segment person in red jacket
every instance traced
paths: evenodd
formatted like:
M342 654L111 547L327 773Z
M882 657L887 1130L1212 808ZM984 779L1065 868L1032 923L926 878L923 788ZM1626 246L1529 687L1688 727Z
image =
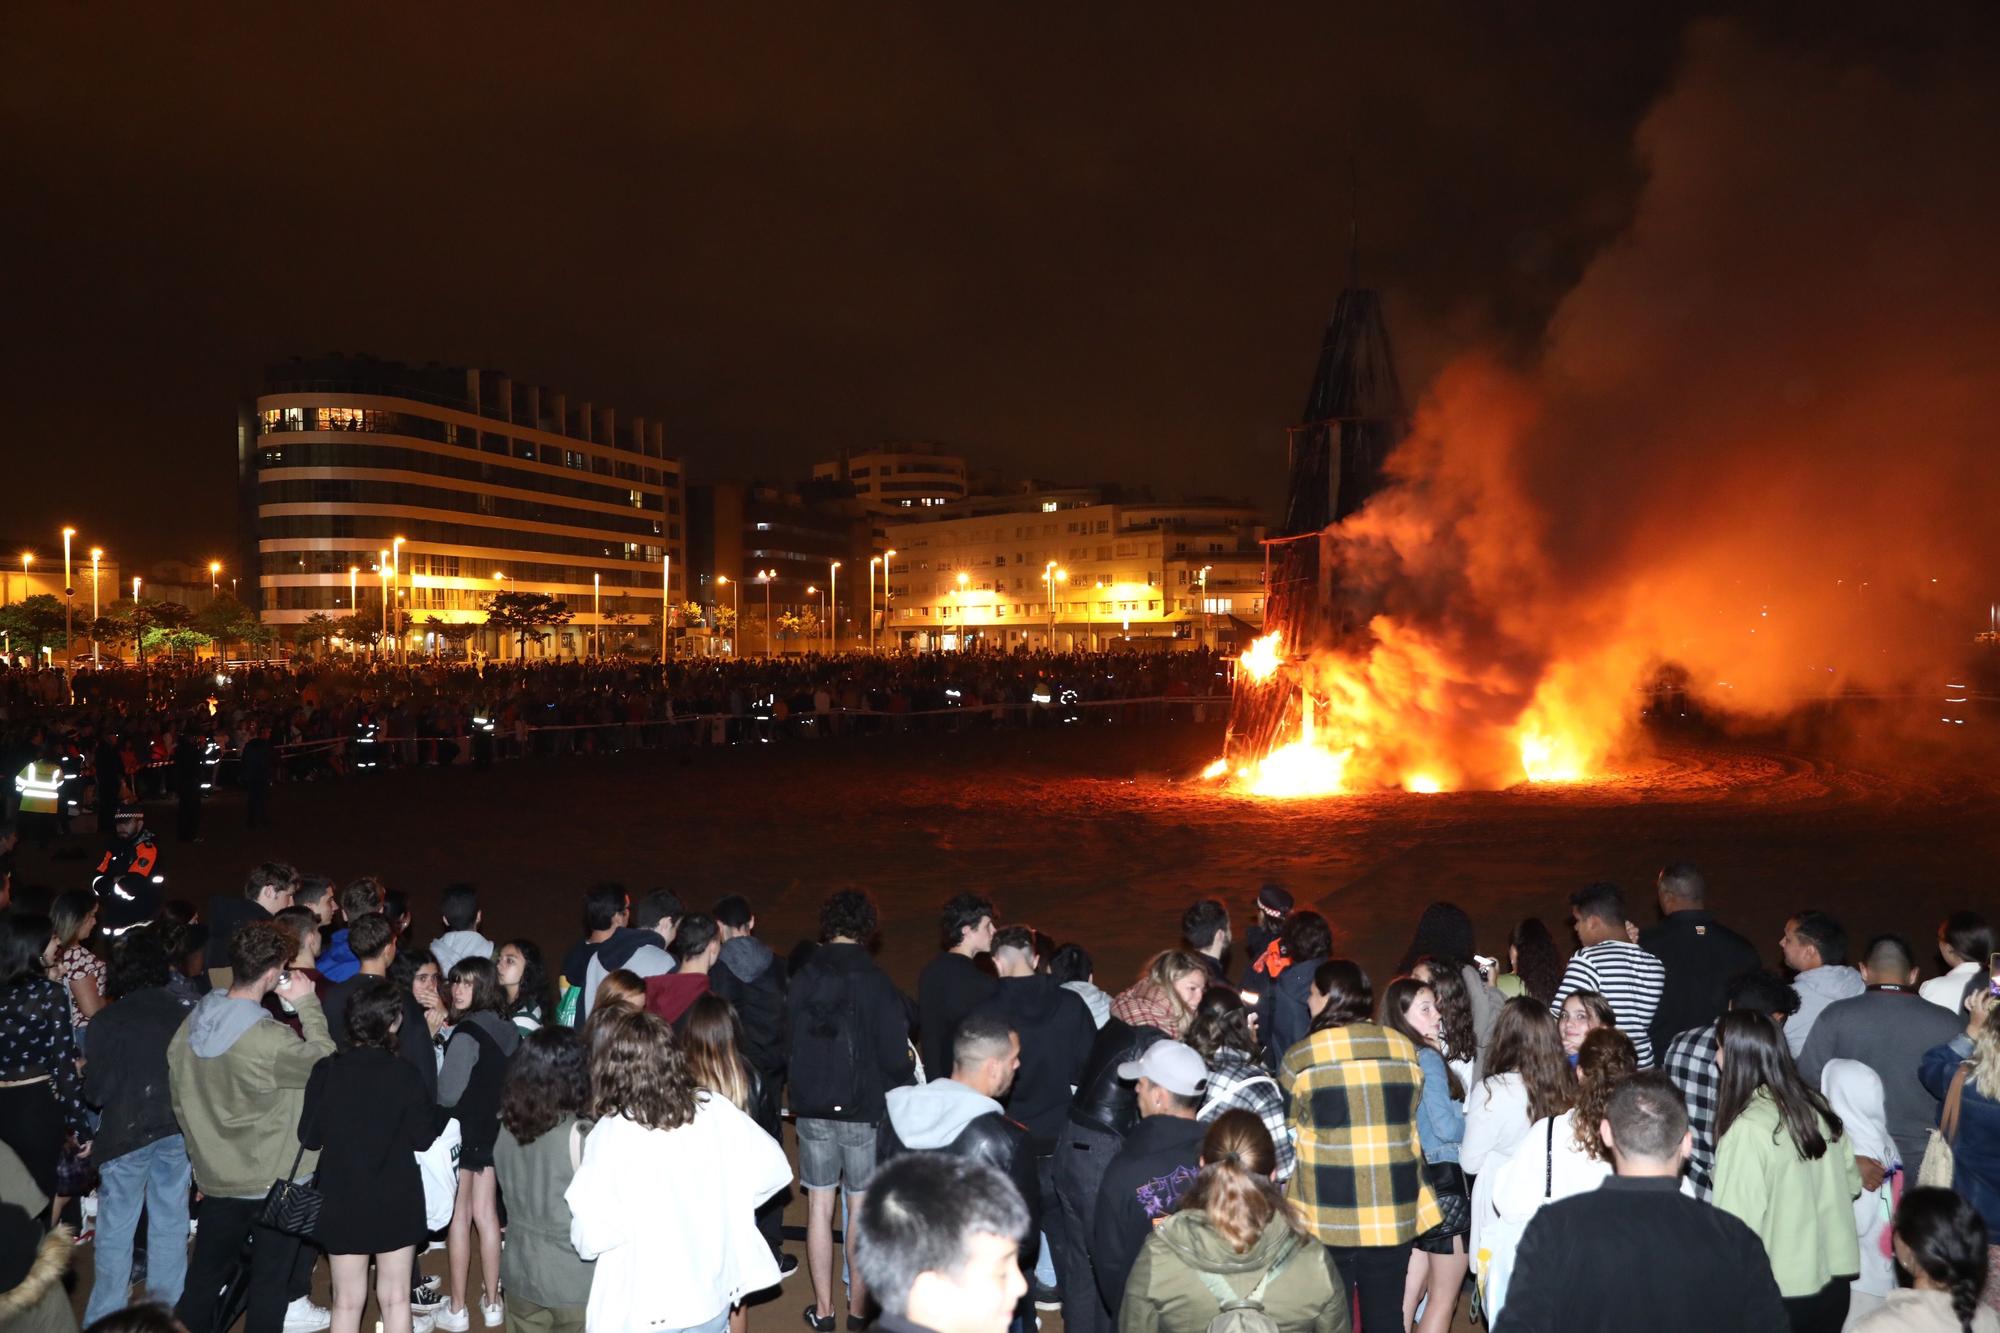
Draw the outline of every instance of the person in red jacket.
M646 1008L677 1028L697 1000L710 992L709 973L720 951L722 941L714 918L706 914L692 913L683 917L672 945L678 964L673 972L646 979Z

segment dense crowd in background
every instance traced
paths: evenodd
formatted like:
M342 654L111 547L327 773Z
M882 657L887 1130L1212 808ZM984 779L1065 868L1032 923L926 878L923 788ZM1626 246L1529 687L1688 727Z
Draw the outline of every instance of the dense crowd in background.
M0 769L10 780L32 761L58 765L66 776L65 802L115 801L116 785L96 781L116 764L123 786L148 799L185 794L191 779L199 790L323 778L383 767L485 762L520 756L825 738L849 734L1210 716L1229 690L1229 662L1212 651L1167 653L954 653L679 659L668 661L417 661L407 666L336 658L275 667L176 662L76 674L72 702L69 678L57 670L0 669Z
M62 894L15 888L0 920L0 1307L51 1328L78 1326L61 1280L73 1242L96 1247L82 1322L103 1329L358 1330L371 1296L386 1333L442 1328L736 1331L797 1268L807 1280L795 1317L815 1333L1029 1333L1058 1308L1069 1333L1440 1333L1463 1307L1494 1330L1999 1330L2000 1048L1988 922L1956 912L1919 948L1891 933L1854 947L1839 921L1808 907L1789 918L1773 957L1723 924L1694 866L1659 873L1656 914L1604 883L1571 894L1568 954L1539 918L1484 942L1459 906L1431 903L1384 984L1334 952L1334 924L1279 886L1191 903L1135 977L1101 976L1086 941L1056 942L971 892L941 905L938 954L913 978L891 978L876 961L877 910L863 891L831 892L812 940L765 941L751 901L600 884L583 891L575 940L514 937L472 885L448 886L433 917L372 876L342 885L272 863L209 902L149 901L119 869ZM781 1223L794 1185L805 1192L803 1264ZM332 1308L310 1298L324 1262Z

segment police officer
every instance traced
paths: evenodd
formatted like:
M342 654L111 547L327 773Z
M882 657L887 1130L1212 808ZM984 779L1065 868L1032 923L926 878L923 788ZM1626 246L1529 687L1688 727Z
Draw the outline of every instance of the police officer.
M151 832L145 828L143 808L130 803L119 806L114 823L115 830L99 863L92 886L100 901L100 925L108 934L117 935L134 925L149 921L157 914L164 897L164 876L160 871L158 846Z

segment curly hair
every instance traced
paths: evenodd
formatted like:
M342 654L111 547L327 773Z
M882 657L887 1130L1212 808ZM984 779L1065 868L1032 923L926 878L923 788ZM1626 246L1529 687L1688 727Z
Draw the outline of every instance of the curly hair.
M1546 925L1537 917L1528 917L1517 923L1508 941L1513 955L1515 975L1520 979L1525 994L1547 1005L1552 1003L1563 973L1563 964L1554 940Z
M943 905L940 915L940 933L941 947L948 950L957 947L962 941L965 933L978 925L981 920L995 917L995 910L991 901L976 894L966 893L954 896Z
M1578 1148L1595 1161L1611 1162L1610 1150L1601 1140L1600 1129L1611 1096L1622 1081L1638 1071L1636 1050L1630 1038L1615 1028L1607 1027L1593 1030L1585 1038L1578 1056L1576 1101L1572 1114L1574 1137Z
M574 1030L558 1026L546 1026L527 1033L508 1064L501 1097L500 1121L519 1144L527 1145L555 1127L565 1115L581 1116L589 1106L591 1095L589 1071L584 1045Z
M691 1122L696 1112L698 1093L680 1043L664 1020L646 1011L611 1008L595 1019L589 1056L593 1114L600 1119L617 1115L649 1129L671 1130Z
M1295 964L1329 957L1333 945L1331 928L1325 917L1315 911L1301 910L1288 919L1280 936L1283 953Z
M1425 971L1440 1014L1445 1054L1452 1059L1470 1061L1477 1059L1479 1050L1470 994L1464 979L1464 970L1469 964L1463 959L1437 955L1427 955L1416 961Z
M827 943L839 938L865 943L875 932L879 919L875 905L869 895L859 890L842 890L829 895L822 905L819 920L821 943Z
M388 978L360 975L349 996L343 1018L345 1034L354 1048L372 1047L394 1053L398 1050L397 1021L403 1012L403 995Z

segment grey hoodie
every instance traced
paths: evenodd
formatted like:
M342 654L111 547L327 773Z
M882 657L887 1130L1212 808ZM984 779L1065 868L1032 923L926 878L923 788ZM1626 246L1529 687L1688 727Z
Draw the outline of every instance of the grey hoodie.
M1830 1004L1862 994L1866 989L1866 984L1858 970L1850 966L1840 965L1814 968L1797 974L1792 982L1801 1001L1799 1011L1786 1020L1784 1027L1787 1043L1794 1058L1802 1052L1813 1025L1823 1010Z
M899 1140L910 1150L938 1150L952 1143L975 1118L1004 1110L1000 1103L946 1076L923 1085L894 1088L886 1094L887 1116Z
M225 1055L252 1027L270 1017L264 1007L255 1001L233 998L223 991L212 991L202 997L186 1020L189 1048L196 1057L212 1059Z
M495 943L475 930L449 931L436 939L429 948L437 962L442 976L447 977L454 963L468 957L493 958Z

